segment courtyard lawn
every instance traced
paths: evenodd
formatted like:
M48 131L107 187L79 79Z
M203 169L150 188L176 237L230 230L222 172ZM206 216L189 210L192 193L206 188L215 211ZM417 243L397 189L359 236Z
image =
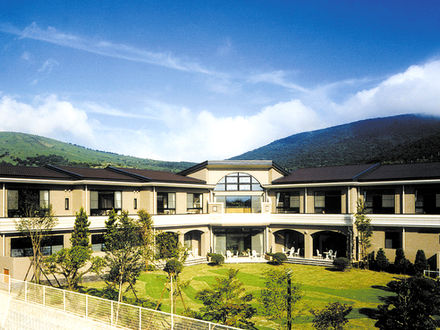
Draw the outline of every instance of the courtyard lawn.
M396 275L365 270L353 269L347 272L340 272L316 266L294 265L273 266L268 264L229 264L221 266L215 266L201 265L185 267L180 277L181 282L190 281L189 285L183 289L186 306L197 311L203 304L195 299L196 292L209 287L215 282L215 277L226 276L228 268L239 269L238 278L242 281L247 292L251 292L257 295L264 286L263 272L270 269L287 267L293 270L293 281L300 284L303 296L299 303L295 306L298 314L294 321L296 328L312 328L310 309L319 309L331 302L347 303L354 307L349 316L350 321L346 327L351 328L374 328L374 321L359 313L360 308L374 308L380 303L379 296L387 296L387 292L376 287L384 286L390 281L394 279ZM149 298L156 301L160 299L167 277L164 271L155 271L141 274L136 285L139 297ZM278 328L277 324L258 315L253 318L258 328L265 329ZM162 311L170 312L169 292L165 291L162 301ZM183 307L180 298L176 296L176 313L183 313ZM102 287L102 283L88 283L87 286ZM254 298L254 305L258 310L260 306Z

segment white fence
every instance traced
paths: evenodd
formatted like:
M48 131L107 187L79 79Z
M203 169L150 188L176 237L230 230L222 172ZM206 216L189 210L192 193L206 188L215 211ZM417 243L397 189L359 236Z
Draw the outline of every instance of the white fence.
M175 329L179 330L190 329L238 329L231 327L222 325L163 312L123 303L119 303L114 301L79 293L19 280L11 278L7 275L0 275L0 290L8 294L12 299L40 305L87 319L108 325L112 327L131 329L150 329L154 330L163 329ZM49 311L45 315L41 315L41 318L46 318L50 315Z
M435 278L440 277L440 271L424 270L423 272L424 276L430 277L431 278Z

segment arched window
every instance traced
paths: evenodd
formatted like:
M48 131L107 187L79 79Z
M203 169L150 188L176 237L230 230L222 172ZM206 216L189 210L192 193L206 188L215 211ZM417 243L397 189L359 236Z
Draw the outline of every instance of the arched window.
M238 172L227 175L220 180L217 184L214 190L217 191L262 191L263 189L260 184L255 178L250 175L245 173Z

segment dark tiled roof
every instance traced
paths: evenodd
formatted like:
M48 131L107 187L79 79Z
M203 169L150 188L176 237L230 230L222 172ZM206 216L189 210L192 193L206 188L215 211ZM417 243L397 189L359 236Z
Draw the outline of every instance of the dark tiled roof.
M272 182L274 184L282 184L316 182L328 182L349 181L353 181L361 174L375 166L378 166L375 164L362 164L360 165L332 166L327 167L309 168L305 168L297 169L287 176L278 179Z
M118 171L118 172L122 173L136 177L144 181L165 182L183 183L200 184L205 184L206 182L201 180L176 174L169 172L143 169L123 168L119 168L109 167L110 170Z
M420 180L427 179L440 178L440 162L434 163L420 163L406 164L386 165L382 165L373 170L368 172L364 174L359 177L359 181L370 181L393 180L406 179L404 180L416 179Z
M129 181L136 182L141 181L131 176L127 175L120 172L113 171L105 168L90 168L82 167L60 166L51 166L51 168L57 169L73 176L79 179L105 180L108 181Z
M67 180L72 179L71 176L65 173L55 171L45 167L34 167L24 166L4 165L0 165L0 176L3 177L26 178L45 179L50 179Z

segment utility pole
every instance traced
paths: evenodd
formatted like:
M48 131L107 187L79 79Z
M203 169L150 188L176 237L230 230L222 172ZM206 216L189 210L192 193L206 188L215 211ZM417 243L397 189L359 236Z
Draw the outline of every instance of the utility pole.
M292 325L291 308L291 298L292 300L291 293L291 275L292 271L289 269L287 272L287 329L290 330L292 329Z

